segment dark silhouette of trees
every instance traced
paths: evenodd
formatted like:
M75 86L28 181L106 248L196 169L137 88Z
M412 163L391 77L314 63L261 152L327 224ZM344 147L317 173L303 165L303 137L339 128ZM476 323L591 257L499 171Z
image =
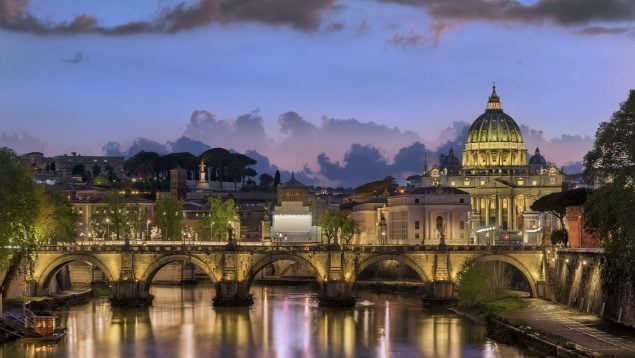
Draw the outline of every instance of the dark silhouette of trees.
M601 123L597 131L593 149L584 157L585 177L590 183L601 185L590 196L585 205L585 218L586 228L593 233L601 240L604 251L604 260L602 270L602 278L605 290L617 298L621 290L635 291L635 223L633 212L635 205L635 90L631 90L627 99L613 115L609 121Z

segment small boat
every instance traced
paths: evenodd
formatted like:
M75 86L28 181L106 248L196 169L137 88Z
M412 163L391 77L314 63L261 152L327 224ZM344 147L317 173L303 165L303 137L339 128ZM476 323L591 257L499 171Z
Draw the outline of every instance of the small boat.
M29 321L28 319L23 340L31 342L36 341L49 341L56 342L65 337L67 332L65 327L61 327L56 326L56 316L34 316Z

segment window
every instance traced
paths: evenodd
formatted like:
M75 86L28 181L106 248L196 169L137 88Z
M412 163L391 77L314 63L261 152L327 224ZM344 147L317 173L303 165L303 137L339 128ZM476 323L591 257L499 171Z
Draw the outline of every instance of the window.
M443 228L443 218L441 216L437 216L436 221L436 226L437 230L442 230Z
M532 181L532 186L537 186L537 181L535 180Z
M415 230L419 230L420 228L420 221L415 221Z
M419 239L420 238L420 234L419 233L415 233L415 239Z
M464 229L465 227L465 222L463 221L459 221L459 227L460 229Z
M456 186L456 185L455 181L451 181L450 185L451 183L451 186Z
M419 204L420 202L420 201L418 198L414 200L415 205L416 204Z
M463 204L464 203L464 199L462 198L460 198L459 201L459 203Z

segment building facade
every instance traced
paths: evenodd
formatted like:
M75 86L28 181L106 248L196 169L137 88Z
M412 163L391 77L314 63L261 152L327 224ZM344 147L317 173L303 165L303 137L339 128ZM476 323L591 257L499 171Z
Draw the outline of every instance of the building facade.
M531 213L530 207L534 201L543 196L562 190L563 173L553 164L548 163L536 147L533 157L528 158L520 129L515 120L503 111L499 97L494 87L487 104L485 112L476 119L470 127L460 162L451 149L448 155L441 156L439 165L434 165L430 171L426 169L418 180L413 180L410 184L414 186L445 186L459 189L469 193L471 206L470 221L472 243L484 243L489 240L523 240L523 230L526 229L524 216Z

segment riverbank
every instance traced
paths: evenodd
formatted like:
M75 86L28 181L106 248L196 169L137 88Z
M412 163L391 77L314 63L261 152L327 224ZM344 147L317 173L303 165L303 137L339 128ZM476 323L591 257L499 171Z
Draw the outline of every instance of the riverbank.
M4 301L4 305L8 308L14 307L21 308L24 302L27 308L35 312L40 311L52 310L61 307L80 304L86 302L95 296L91 287L86 289L79 289L64 291L58 294L47 296L28 297L28 298L21 297L14 299L9 299Z
M594 356L631 357L635 356L635 330L623 326L619 327L594 315L577 311L566 306L540 299L518 298L510 297L486 302L470 309L457 309L452 311L481 322L487 321L488 335L497 342L518 344L540 355L550 355L560 357L589 357Z

